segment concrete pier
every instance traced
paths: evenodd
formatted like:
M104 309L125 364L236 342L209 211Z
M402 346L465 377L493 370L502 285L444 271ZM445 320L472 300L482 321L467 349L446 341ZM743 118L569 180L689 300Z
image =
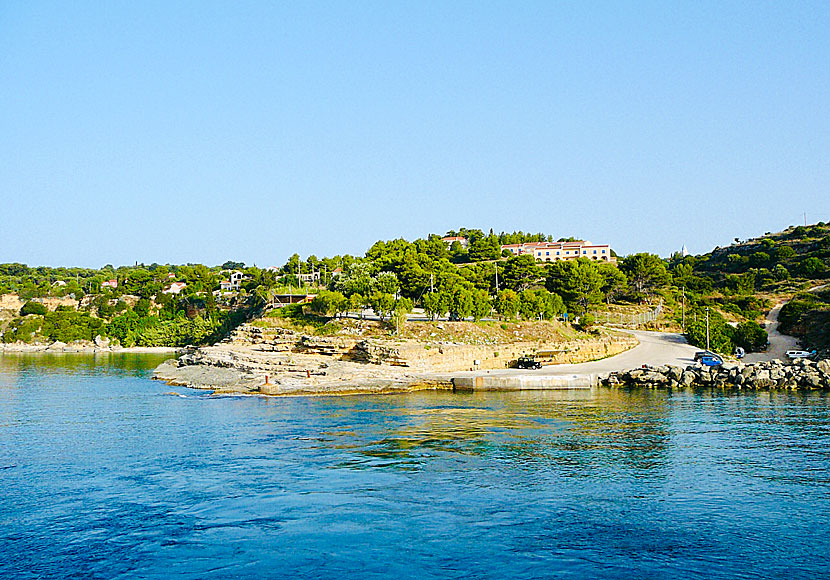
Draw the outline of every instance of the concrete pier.
M598 384L598 375L594 374L548 375L514 375L510 376L487 374L478 374L480 375L455 377L451 379L454 390L475 391L500 391L588 389Z

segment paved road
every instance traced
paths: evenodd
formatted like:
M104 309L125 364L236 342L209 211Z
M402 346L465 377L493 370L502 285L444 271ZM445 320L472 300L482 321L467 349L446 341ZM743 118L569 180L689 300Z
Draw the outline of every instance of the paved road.
M639 339L640 344L629 350L609 358L579 364L551 365L536 370L522 369L503 369L484 371L485 370L452 373L453 376L472 376L486 374L498 376L555 376L578 375L599 375L636 368L646 364L653 366L670 364L684 367L694 363L694 354L698 349L688 344L681 334L640 331L629 331Z

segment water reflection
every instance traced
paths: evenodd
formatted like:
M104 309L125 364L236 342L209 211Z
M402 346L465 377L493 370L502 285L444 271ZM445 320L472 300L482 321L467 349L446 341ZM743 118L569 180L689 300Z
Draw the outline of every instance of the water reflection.
M527 391L512 393L480 393L462 394L435 392L388 396L382 406L367 405L354 408L348 427L323 434L334 448L353 452L350 459L339 463L339 468L419 470L428 461L452 455L475 456L509 462L520 468L558 467L568 476L593 476L612 467L648 471L652 474L667 463L671 434L669 426L670 406L666 396L649 392L597 391ZM380 413L384 416L382 423L367 417Z
M175 357L174 353L126 353L112 352L82 353L42 353L0 353L0 376L8 383L23 374L52 375L65 375L69 376L92 375L144 376L165 360Z

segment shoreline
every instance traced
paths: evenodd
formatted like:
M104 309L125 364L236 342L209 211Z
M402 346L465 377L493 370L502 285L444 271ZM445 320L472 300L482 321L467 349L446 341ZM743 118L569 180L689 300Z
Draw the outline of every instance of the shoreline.
M0 348L0 355L7 354L117 354L121 353L130 354L179 354L188 350L183 347L118 347L87 345L56 344L45 345L3 344Z

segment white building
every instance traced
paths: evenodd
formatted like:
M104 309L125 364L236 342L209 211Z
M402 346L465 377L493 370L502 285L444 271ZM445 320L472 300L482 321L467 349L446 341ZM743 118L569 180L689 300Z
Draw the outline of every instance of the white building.
M168 288L163 291L164 294L178 294L188 285L184 282L173 282Z
M442 241L449 247L451 247L453 243L457 241L462 247L466 249L469 244L468 240L462 236L447 236L442 238Z
M233 271L229 273L229 278L220 282L220 289L223 291L236 291L240 289L243 278L243 273L240 271Z

